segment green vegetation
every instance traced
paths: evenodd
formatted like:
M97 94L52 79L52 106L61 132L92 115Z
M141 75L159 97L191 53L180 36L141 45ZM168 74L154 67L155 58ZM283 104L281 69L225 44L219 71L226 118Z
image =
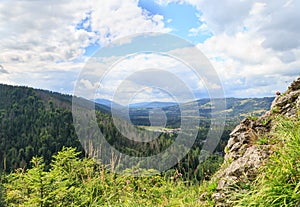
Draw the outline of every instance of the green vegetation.
M3 170L8 173L20 168L29 169L32 165L31 160L33 156L43 157L46 169L50 168L51 157L61 150L63 146L76 148L83 158L86 155L83 148L87 150L87 155L94 154L93 150L97 150L97 145L91 146L92 150L86 149L90 147L83 146L82 146L77 137L73 124L73 119L71 111L71 103L72 97L56 93L24 87L9 86L0 84L0 143L0 174ZM125 138L114 125L113 119L103 106L96 105L97 124L108 142L118 150L129 155L142 156L148 156L162 151L172 144L177 135L172 133L159 133L156 139L149 143L138 143ZM203 167L199 156L203 142L206 136L209 126L206 120L199 130L197 139L192 149L184 159L180 160L180 164L176 165L173 170L178 171L183 174L184 179L200 182L204 178L208 177L215 171L217 166L222 162L222 157L215 155L211 158L212 162L217 162L209 166L206 162ZM222 138L224 141L219 146L217 151L222 152L232 126L227 126ZM138 136L146 138L150 134L141 129ZM163 165L163 161L157 160L158 165ZM131 127L124 126L125 130ZM139 167L144 167L143 162Z
M270 111L274 114L275 114L280 112L280 108L279 107L275 107Z
M269 140L269 137L267 136L263 136L256 141L258 143L256 144L263 145L268 144Z
M226 108L222 111L216 113L226 114L226 122L232 126L236 125L243 119L249 116L256 117L261 115L269 109L274 98L272 97L267 97L263 98L226 98ZM194 102L190 102L182 104L181 107L182 108L188 109L192 106L199 105L199 117L192 117L199 120L200 120L200 126L209 124L211 117L211 108L214 107L210 99L201 99ZM130 116L131 120L135 125L146 126L150 125L149 119L149 115L151 108L135 107L137 108L130 108ZM174 128L180 127L181 108L178 105L172 105L170 106L166 106L161 109L166 113L167 119L167 127Z
M271 150L271 155L261 167L255 180L250 180L246 177L242 175L237 178L236 184L225 189L221 193L225 196L221 199L225 199L229 206L244 207L262 207L267 206L284 207L296 207L300 206L300 125L300 121L299 110L297 118L286 118L279 115L272 117L273 124L275 124L274 128L271 133L263 136L258 139L255 144L259 147L264 147L258 145L268 145ZM211 180L202 182L199 188L200 196L200 202L202 206L217 206L216 202L213 198L218 197L219 191L217 190L218 180L216 175ZM220 173L224 169L226 169L231 162L227 160L227 163L223 163L220 169Z
M20 167L23 168L30 167L30 161L33 156L42 156L45 161L46 167L48 167L52 155L61 150L63 146L77 147L78 151L84 152L74 130L72 114L70 111L71 96L64 96L49 92L47 93L29 88L0 85L0 170L0 174L2 170L9 172Z
M182 179L182 174L176 171L172 177L164 177L159 175L148 177L136 177L124 175L118 175L108 172L103 165L95 163L93 160L88 158L80 159L75 149L71 148L65 148L53 157L50 170L46 171L43 159L34 157L32 160L33 167L27 171L19 169L15 172L5 176L4 189L4 205L11 206L129 206L199 206L198 200L199 196L198 187L191 185Z
M256 116L248 116L247 118L250 120L255 121L259 118Z
M276 207L283 206L291 207L300 206L300 138L300 119L295 120L291 120L283 118L279 118L275 134L273 138L277 140L273 150L274 152L266 165L262 167L261 172L256 181L247 194L241 195L241 199L236 206L272 206Z
M195 143L188 154L171 169L165 172L152 176L145 176L151 172L144 170L144 163L140 163L135 169L122 169L124 173L119 175L108 171L110 163L98 163L87 157L97 150L97 145L92 146L85 152L75 132L71 110L71 96L23 87L16 87L0 85L0 206L215 206L213 198L217 192L218 180L207 181L219 168L223 161L222 154L229 138L229 134L239 119L244 108L245 116L253 115L252 120L257 120L256 116L264 111L260 106L267 106L270 102L268 98L261 100L252 99L246 100L229 99L227 112L235 115L227 119L224 132L215 153L203 162L200 156L201 148L209 128L208 101L202 100L204 108L198 107L201 115L198 135ZM260 137L254 144L259 145L273 145L273 153L269 161L261 170L261 174L255 182L244 181L234 189L228 189L228 197L238 206L299 206L300 194L300 165L299 161L300 147L299 139L300 133L300 120L285 120L278 120L278 125L275 135L265 136ZM177 137L177 133L164 132L159 134L156 139L149 143L137 143L124 137L117 129L108 110L105 106L97 105L95 111L97 120L97 124L108 142L117 149L129 155L142 156L148 156L162 151L170 146ZM151 135L146 131L149 127L140 127L138 136L146 138ZM169 128L174 128L179 120L174 117L169 124ZM128 175L137 170L142 177ZM267 119L261 124L266 125L272 120ZM170 112L176 105L165 108ZM150 126L150 131L154 133L157 129ZM157 165L164 165L158 159ZM250 113L251 106L255 113Z

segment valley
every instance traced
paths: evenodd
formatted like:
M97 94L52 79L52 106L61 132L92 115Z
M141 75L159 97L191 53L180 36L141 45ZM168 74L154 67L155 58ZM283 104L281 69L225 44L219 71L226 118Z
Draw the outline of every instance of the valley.
M81 191L84 187L89 192L93 189L84 184L92 181L84 180L71 184L66 190L62 190L63 182L56 180L65 173L60 170L70 165L80 174L96 181L100 176L108 182L119 183L113 189L117 189L125 183L136 183L132 186L138 189L134 190L140 198L144 197L143 188L137 187L136 182L148 182L147 188L153 191L155 187L153 181L162 186L168 185L173 194L178 194L177 199L185 198L195 206L202 205L194 200L197 194L201 195L202 190L207 189L207 182L220 168L224 160L224 154L228 153L226 146L230 138L230 134L236 125L243 120L255 121L269 110L274 97L260 98L226 98L226 110L213 112L226 115L226 120L222 136L213 153L201 149L206 143L211 121L213 121L211 112L214 105L209 99L200 99L193 103L187 102L180 105L175 103L151 102L132 105L128 110L123 106L118 105L117 110L118 117L112 117L111 106L112 101L104 100L99 103L94 103L88 100L80 99L82 110L80 116L88 116L91 112L96 114L96 123L108 144L122 154L111 155L109 150L97 137L96 133L92 130L85 132L85 128L75 123L72 111L72 96L48 91L18 86L0 85L1 100L0 107L0 141L0 168L3 193L18 191L26 194L18 201L29 204L36 195L28 195L22 191L17 183L12 184L14 178L29 188L39 189L35 183L22 180L24 175L30 178L36 170L42 173L40 178L49 183L42 186L48 194L50 200L39 202L57 202L69 205L81 196L74 193L74 201L50 197L52 188L66 193L71 186ZM189 140L188 131L180 129L181 119L190 119L198 122L196 139L186 154L170 169L159 172L164 166L167 161L176 159L175 155L182 156L177 150L186 150L185 142L176 147L172 146L180 135ZM149 168L149 163L141 160L131 169L121 164L133 162L130 157L147 157L166 152L170 152L160 159L154 160L156 164ZM188 109L189 105L197 103L199 116L181 117L181 108ZM165 114L166 121L155 124L151 118L152 111L159 112L158 117ZM0 196L1 203L14 202L7 193L5 198ZM123 197L112 189L105 188L106 196L114 194ZM65 174L67 180L76 180L76 174ZM167 192L159 187L159 199L153 202L161 202L161 195ZM137 201L142 205L149 205L149 199ZM79 162L87 167L82 168L68 162ZM83 140L79 140L78 131L87 137ZM128 111L130 120L124 119L124 111ZM123 199L133 199L132 194L128 194ZM111 198L104 202L119 203ZM103 188L102 183L96 183L97 188ZM194 191L199 193L191 193L187 195L184 191ZM87 123L86 127L92 127L94 123ZM143 177L132 179L135 174ZM57 186L52 186L53 182L61 183ZM169 202L178 202L168 197ZM201 182L203 187L195 189ZM89 170L93 175L86 174ZM147 174L152 176L143 178ZM92 200L86 201L93 204ZM56 172L62 175L52 174ZM131 135L127 138L126 133ZM83 201L77 200L78 204ZM95 106L91 110L90 106ZM123 128L123 132L118 131ZM100 152L103 156L99 156ZM124 175L116 175L120 173Z

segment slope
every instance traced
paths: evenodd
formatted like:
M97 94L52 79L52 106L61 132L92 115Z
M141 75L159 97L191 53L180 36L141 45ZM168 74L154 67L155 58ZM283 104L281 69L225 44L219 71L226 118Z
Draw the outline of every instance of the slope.
M273 102L270 110L258 118L246 118L233 130L225 150L225 160L221 168L202 189L201 200L202 205L207 206L300 206L299 190L300 182L300 163L299 165L300 149L299 133L300 127L300 77L292 83L286 92L276 97Z

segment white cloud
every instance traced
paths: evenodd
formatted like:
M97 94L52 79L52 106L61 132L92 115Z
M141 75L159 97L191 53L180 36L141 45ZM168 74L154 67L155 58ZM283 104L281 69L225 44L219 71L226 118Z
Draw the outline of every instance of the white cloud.
M53 90L59 90L65 87L69 93L80 71L84 66L85 56L84 58L85 49L88 45L98 42L101 46L116 38L147 31L156 32L165 32L170 31L164 27L163 17L158 15L151 16L137 6L137 1L133 0L115 0L111 1L85 0L81 1L73 0L68 1L64 0L58 0L44 1L40 0L32 1L26 0L18 1L2 0L0 4L0 62L6 69L10 71L10 75L1 74L1 82L6 83L27 85L40 88L45 88Z
M288 0L269 1L263 0L258 1L232 0L226 0L222 1L214 0L209 1L199 0L183 0L179 1L173 0L159 0L161 4L173 2L184 2L192 4L198 9L200 14L199 21L203 22L214 35L198 46L210 59L224 83L225 91L228 96L267 96L274 95L276 89L284 91L288 84L299 75L300 61L300 42L299 38L300 32L300 1ZM189 31L193 34L203 32L198 28L194 28Z
M178 100L183 100L186 96L186 90L192 91L198 87L199 80L194 79L195 76L191 70L179 60L175 59L171 56L151 53L153 54L137 54L128 58L122 59L114 64L113 67L108 70L102 78L103 73L99 71L97 75L97 71L100 67L94 68L98 81L101 79L101 85L99 89L99 95L103 98L112 99L114 94L118 92L118 96L122 95L122 97L118 97L122 102L121 98L126 98L134 96L134 94L142 88L149 87L160 88L166 92L164 99L168 99L167 92L172 93L176 93ZM163 94L159 96L162 98Z
M265 41L263 42L263 46L266 47L271 48L278 51L286 51L292 49L300 49L300 42L299 38L300 30L300 12L299 14L300 6L300 1L294 1L289 4L285 1L278 1L281 3L274 4L269 4L271 3L266 4L266 8L265 15L270 15L269 21L264 22L260 29L259 27L259 32L266 37Z
M22 62L47 60L52 61L67 61L75 59L82 53L83 48L87 46L91 42L87 39L93 38L93 33L90 33L83 30L76 30L74 26L87 16L83 11L87 11L88 7L84 6L86 1L80 3L75 1L70 3L62 1L51 1L47 2L41 1L5 1L0 3L0 33L1 41L0 46L1 50L10 53L10 55L4 54L4 60L7 61L14 59Z
M200 34L210 34L209 28L208 28L206 23L203 23L202 25L197 28L191 28L189 31L189 36L198 36Z
M202 0L157 0L158 3L163 4L167 4L172 2L187 3L194 5L200 12L199 20L207 24L210 31L216 35L224 33L230 35L247 30L256 31L260 35L265 36L264 46L270 48L277 50L283 50L300 47L300 43L299 38L297 38L300 31L300 12L299 14L300 6L300 2L292 0L287 1L285 0L272 1L262 0L258 1L240 0L225 0L221 1L215 0L206 1Z
M62 89L68 92L72 90L74 83L81 69L85 67L84 62L86 58L84 54L87 46L96 42L103 46L118 38L145 32L167 32L171 31L164 24L164 17L160 15L152 15L138 6L138 0L113 0L109 1L87 0L79 1L71 0L31 1L27 0L19 1L1 0L0 5L0 63L6 69L0 68L0 83L21 84L54 90ZM209 0L157 0L161 5L173 2L193 4L199 11L199 19L203 24L199 27L190 29L190 35L205 34L215 34L198 46L210 59L223 81L227 95L234 96L257 96L272 95L275 90L284 90L289 82L299 75L300 59L300 12L300 2L293 0L261 1L239 0ZM135 66L143 66L142 60L135 60ZM176 66L171 61L169 66L176 70ZM152 63L151 67L158 67L162 65ZM192 86L198 88L202 85L197 83ZM2 73L6 70L10 73ZM188 80L187 76L181 75Z
M155 15L151 16L144 10L137 6L138 1L134 0L129 0L121 1L119 0L103 1L100 5L98 0L94 0L93 9L91 16L91 26L93 30L99 32L100 43L106 44L117 38L121 38L129 35L146 32L167 32L171 30L166 28L163 22L163 16L159 15Z
M219 77L222 79L227 96L266 96L275 95L274 91L279 90L284 91L286 87L299 73L300 62L299 58L295 59L294 56L299 57L299 51L293 53L294 55L291 61L282 61L282 54L286 54L284 53L275 51L269 48L264 48L262 45L262 39L258 38L247 33L239 33L234 36L227 36L226 34L222 34L215 36L208 40L203 44L198 45L203 52L208 56L214 67L219 74Z

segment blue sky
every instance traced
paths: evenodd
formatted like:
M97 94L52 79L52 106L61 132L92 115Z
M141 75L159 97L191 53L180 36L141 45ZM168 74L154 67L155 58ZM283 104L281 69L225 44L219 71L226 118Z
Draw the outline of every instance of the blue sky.
M87 69L87 65L100 49L105 49L106 61L115 60L117 69L107 80L112 87L105 87L101 98L110 98L113 93L112 88L117 87L121 82L123 72L145 67L152 61L152 65L158 68L164 66L168 71L178 75L182 80L186 80L188 85L198 98L202 98L206 93L202 91L209 86L218 90L219 86L208 82L205 78L197 77L173 57L169 57L169 62L163 57L145 55L132 57L131 62L122 57L122 49L109 53L109 44L121 39L120 45L130 43L135 35L151 32L174 35L193 44L209 60L222 84L222 89L227 97L255 97L274 96L276 90L284 91L290 82L300 76L300 43L299 39L300 29L300 2L295 0L280 0L276 1L258 0L251 1L215 0L206 1L198 0L102 0L87 0L79 1L71 0L67 2L56 0L46 2L41 0L33 1L18 1L2 0L0 6L0 83L16 85L24 85L72 94L81 72ZM173 42L167 52L176 56L187 53L191 60L199 60L199 56L189 53ZM83 80L84 86L93 89L99 88L99 80ZM139 95L141 101L147 100L147 96L152 97L151 90L144 90L150 93ZM157 99L168 101L161 93ZM162 39L157 48L167 41Z
M199 20L200 11L197 10L195 6L187 3L181 3L181 4L173 2L165 5L160 5L154 1L144 0L140 0L138 5L142 8L146 10L152 15L156 15L156 14L164 16L164 22L166 26L172 29L172 34L177 35L189 41L194 44L202 43L208 38L212 36L211 33L205 33L194 35L190 32L191 29L200 27L204 23Z
M193 34L190 30L194 28L198 28L204 23L199 20L198 15L199 17L199 12L196 7L190 4L186 3L177 3L173 2L165 5L161 5L154 1L148 0L138 0L138 6L148 13L149 16L158 15L163 16L163 21L166 27L171 28L172 31L169 33L178 36L187 40L193 44L203 43L207 39L213 35L209 31L201 33ZM85 55L90 56L94 54L97 50L102 47L98 44L93 44L86 48L86 51ZM88 17L78 24L78 29L85 29L89 32L91 30L90 26L86 28L83 28L83 24L87 21Z

